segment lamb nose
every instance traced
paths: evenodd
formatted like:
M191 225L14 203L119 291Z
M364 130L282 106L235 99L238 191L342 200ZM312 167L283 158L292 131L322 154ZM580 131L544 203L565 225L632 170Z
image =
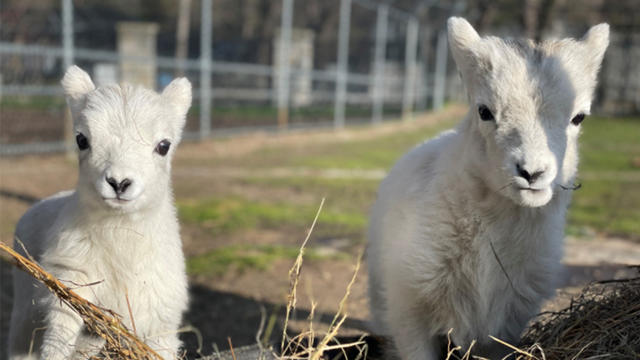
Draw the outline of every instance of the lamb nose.
M108 177L107 179L106 177L106 182L112 187L117 195L124 193L131 184L132 182L130 179L126 178L119 183L112 177Z
M123 193L124 193L131 184L132 182L130 179L126 178L120 182L120 192Z
M530 184L536 181L544 172L542 170L531 173L524 169L520 164L516 164L516 168L519 175L529 182Z

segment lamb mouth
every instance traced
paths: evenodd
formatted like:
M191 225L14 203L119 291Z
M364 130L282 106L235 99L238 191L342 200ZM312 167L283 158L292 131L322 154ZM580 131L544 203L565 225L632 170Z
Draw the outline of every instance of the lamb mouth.
M549 187L536 188L519 186L520 187L516 187L517 195L517 201L523 205L530 207L537 207L542 206L546 204L550 201L553 196L553 190Z
M105 202L109 202L119 204L124 204L129 202L132 200L115 197L111 198L103 197L103 199Z
M539 188L523 187L519 187L518 190L521 191L529 191L533 193L536 193L541 192L546 190L546 188Z

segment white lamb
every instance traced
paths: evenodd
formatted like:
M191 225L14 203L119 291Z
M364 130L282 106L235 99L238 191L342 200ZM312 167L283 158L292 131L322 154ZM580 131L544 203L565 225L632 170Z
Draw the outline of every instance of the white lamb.
M452 342L465 348L476 338L475 353L495 359L507 351L489 338L489 334L515 344L529 319L536 314L542 301L552 296L559 278L565 219L578 164L577 141L581 122L589 112L599 67L608 44L609 28L606 23L592 27L581 40L566 39L541 42L507 40L494 37L480 37L468 22L461 18L449 18L448 25L450 47L468 93L471 110L456 128L420 145L401 158L381 185L371 216L368 256L371 309L375 330L391 337L402 360L438 359L442 350L442 338L453 328Z
M74 65L65 74L62 83L73 117L79 156L79 177L75 191L62 192L36 204L23 216L17 226L16 236L44 267L86 299L119 314L125 324L161 355L167 359L175 358L181 345L177 332L188 301L184 258L170 181L171 159L180 140L187 112L191 104L191 84L184 78L175 79L159 94L140 87L114 85L96 88L87 73ZM86 358L101 349L103 342L85 331L81 318L23 272L14 272L14 304L11 321L9 359L45 359L49 360ZM21 245L16 243L15 248L22 251ZM127 304L131 305L131 319Z

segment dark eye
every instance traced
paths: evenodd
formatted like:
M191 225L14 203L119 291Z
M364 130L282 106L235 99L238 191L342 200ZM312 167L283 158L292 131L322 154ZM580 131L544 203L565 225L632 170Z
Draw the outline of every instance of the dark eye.
M494 120L494 116L487 106L483 105L481 105L478 107L478 111L480 118L484 121L489 121Z
M159 155L164 156L167 154L170 148L171 143L169 140L165 139L158 143L155 149L155 150Z
M82 133L78 133L76 136L76 140L79 150L84 150L88 149L90 145L88 140Z
M581 113L579 114L578 114L574 117L571 119L571 123L576 126L577 126L584 120L585 116L585 114Z

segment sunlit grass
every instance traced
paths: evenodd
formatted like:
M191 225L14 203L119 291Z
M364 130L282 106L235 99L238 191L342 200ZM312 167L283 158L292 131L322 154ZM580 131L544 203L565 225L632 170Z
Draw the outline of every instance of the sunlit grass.
M324 198L328 199L327 207L337 211L362 213L366 216L371 205L375 200L380 179L352 178L334 178L312 177L291 176L282 178L254 177L243 179L243 182L267 188L287 189L293 192L301 194L312 195L316 199Z
M633 166L632 161L633 157L640 157L640 118L617 118L589 117L584 122L580 142L580 152L581 156L580 171L586 173L616 171L629 171L640 172L640 168Z
M181 221L197 225L207 229L214 235L249 229L274 229L290 227L304 229L313 218L315 209L313 204L305 205L297 205L285 202L275 203L250 201L240 197L225 197L202 200L195 199L180 201L178 207ZM326 208L319 217L320 228L325 232L343 233L358 232L366 225L366 218L364 214L355 212L338 211Z
M311 151L307 154L301 154L293 160L293 165L317 168L367 169L389 169L400 156L413 147L432 137L444 130L453 127L459 119L452 119L435 125L409 131L398 132L374 139L359 140L320 147L317 151Z
M583 233L585 228L630 238L640 239L640 168L632 162L640 157L640 118L613 118L591 117L584 122L580 143L580 151L581 159L579 177L583 187L575 192L569 215L568 233Z
M250 167L255 169L282 168L296 168L300 167L318 169L389 169L401 155L416 145L436 135L442 131L453 127L461 119L451 118L437 124L418 128L404 129L370 139L361 139L356 137L354 140L317 143L303 143L265 146L242 157L227 160L223 159L216 160L216 166ZM366 132L367 128L363 126L362 131Z
M240 272L250 269L266 270L274 262L280 259L295 259L300 250L297 246L271 245L254 245L241 244L237 245L232 245L216 249L203 254L191 257L187 261L187 270L190 275L219 275L230 270ZM305 259L313 261L323 259L348 257L347 255L339 253L323 254L310 247L305 252Z
M443 130L454 126L459 119L451 119L436 125L431 125L409 131L399 131L369 139L303 144L274 145L233 160L232 166L255 169L255 175L240 178L239 182L253 186L266 193L275 189L289 193L290 198L283 198L281 202L251 201L240 196L229 196L211 199L186 199L179 201L181 221L203 227L215 235L250 229L285 229L304 230L312 218L318 200L326 196L328 204L320 217L317 236L343 236L361 241L365 236L370 206L375 201L379 180L356 176L348 178L329 178L321 176L299 176L273 177L261 175L261 169L278 168L310 168L320 172L331 169L388 170L400 156L416 145L435 136ZM568 216L567 232L571 234L591 234L595 231L640 240L640 170L633 160L640 157L640 118L605 118L593 116L584 121L580 143L581 163L579 181L584 186L576 192Z

